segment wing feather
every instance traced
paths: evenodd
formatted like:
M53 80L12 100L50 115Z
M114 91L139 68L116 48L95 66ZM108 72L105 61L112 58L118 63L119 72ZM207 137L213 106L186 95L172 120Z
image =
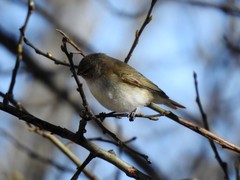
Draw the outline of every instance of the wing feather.
M134 73L121 73L120 76L122 80L126 83L142 88L146 89L161 96L163 98L169 99L167 98L169 98L160 88L145 77L141 74L136 72Z

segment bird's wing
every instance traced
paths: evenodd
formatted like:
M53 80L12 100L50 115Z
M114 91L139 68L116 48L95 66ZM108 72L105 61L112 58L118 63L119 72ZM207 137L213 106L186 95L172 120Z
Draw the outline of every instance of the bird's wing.
M126 83L142 88L144 88L154 93L155 93L160 97L164 99L155 99L155 101L153 102L163 104L169 107L174 109L181 108L185 108L184 106L170 99L169 98L161 89L141 74L139 73L122 73L121 75L121 79ZM165 99L164 101L162 100Z
M120 73L120 76L122 80L126 83L142 88L144 88L150 91L159 95L163 98L169 98L160 88L145 77L141 74L135 71L136 72L124 72Z

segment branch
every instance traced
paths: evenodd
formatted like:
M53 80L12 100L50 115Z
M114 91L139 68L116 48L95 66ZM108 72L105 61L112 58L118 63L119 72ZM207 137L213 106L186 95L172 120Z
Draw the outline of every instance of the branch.
M163 109L151 103L151 104L148 105L149 108L159 113L182 125L205 137L212 140L223 147L224 148L226 148L235 152L240 153L240 147L233 144L223 139L212 133L204 128L198 126L191 122L184 119L180 117L179 117L170 111L163 110Z
M100 137L95 137L97 138L89 138L86 140L93 141L99 141L107 143L113 144L117 146L119 146L119 144L114 141L108 140L109 139L104 139ZM126 143L126 144L136 140L138 138L134 137L126 141L123 142Z
M150 8L144 21L139 31L138 29L135 34L135 39L127 56L128 57L126 57L124 62L127 63L128 63L133 52L138 43L140 37L144 29L147 25L152 19L151 13L154 6L157 1L158 0L152 0Z
M69 63L64 62L66 61L61 61L52 56L53 55L49 52L46 53L41 50L33 45L25 36L23 39L25 43L26 44L31 47L31 48L35 50L36 53L45 57L51 60L57 65L61 65L65 66L70 67ZM76 69L78 66L75 66Z
M23 47L22 42L23 44L23 39L27 25L29 21L31 15L35 8L34 2L32 0L28 0L28 10L26 18L24 24L20 29L20 36L18 41L17 50L17 57L16 61L15 66L12 73L12 77L8 91L6 94L3 102L5 103L3 104L8 104L11 97L13 97L13 91L16 80L17 74L20 64L20 63L22 60L23 54L22 56L23 51Z
M77 90L79 93L82 100L82 104L84 107L85 111L83 113L79 113L82 118L80 122L79 123L79 127L77 133L81 139L82 135L83 136L86 131L85 126L86 128L87 122L88 120L92 120L93 115L94 116L91 112L90 108L89 108L86 96L83 90L83 86L81 82L79 80L76 72L74 67L73 58L73 53L69 52L68 53L67 44L68 43L74 47L83 57L85 56L83 52L74 42L74 41L69 38L63 31L59 30L57 30L62 36L63 34L61 49L66 55L68 59L70 66L70 70L74 78L78 88L77 89ZM77 176L78 178L78 172L79 174L78 170L73 177L73 178Z
M8 99L11 104L21 111L23 111L27 113L29 112L23 107L21 103L16 101L13 97L9 97L9 99ZM0 97L3 97L4 99L5 95L4 93L0 91Z
M30 130L36 133L41 135L49 140L61 151L73 162L79 167L83 165L82 164L76 155L63 144L60 140L50 133L46 131L42 131L37 128L31 128ZM96 180L97 178L96 176L92 174L89 170L85 168L83 171L86 176L90 179L92 180Z
M37 153L36 152L35 150L32 150L23 144L18 141L18 139L17 139L5 130L1 128L0 129L0 135L4 137L4 138L8 138L18 150L22 150L25 154L26 152L30 158L36 159L41 162L52 166L58 169L59 170L64 171L73 172L73 169L69 168L64 165L59 164L51 159L44 157Z
M80 54L84 57L85 57L85 55L83 51L79 48L73 40L66 35L66 33L65 33L61 30L60 29L56 29L56 31L57 31L65 38L66 42L67 42L73 46L78 52Z
M68 59L70 66L70 70L72 73L78 87L78 89L77 89L80 94L81 98L82 98L83 104L84 107L87 112L90 112L90 109L89 109L87 100L84 92L82 87L82 83L79 80L77 74L75 70L75 67L73 61L73 54L68 52L67 45L66 43L70 43L83 57L85 56L81 49L62 31L60 30L56 30L64 36L62 40L63 44L61 47L62 50L66 55Z
M62 137L78 144L88 150L92 153L97 155L97 157L98 157L105 160L114 165L123 171L127 175L136 179L151 179L151 178L140 171L133 166L125 162L110 152L104 150L91 142L87 140L83 137L79 138L78 134L72 132L65 128L59 127L61 126L56 126L52 124L42 120L32 115L25 112L20 111L16 108L12 106L8 105L4 105L4 104L0 102L0 109L13 115L26 122L34 125L40 128L48 131L54 134L58 135Z
M130 147L127 146L126 143L122 142L118 137L104 126L103 126L101 121L94 117L92 117L95 123L102 129L104 134L106 133L107 134L116 141L119 147L124 148L130 152L135 154L141 157L150 164L151 164L151 162L148 157L148 156L139 152L135 150Z
M105 113L103 112L95 116L98 118L100 118L100 120L104 121L105 119L105 118L109 117L113 117L117 119L120 119L124 117L129 117L129 113ZM135 114L134 117L138 117L148 119L154 121L158 120L158 117L162 116L162 114L146 115L145 115L141 113L137 113L139 114Z
M196 101L200 111L202 118L204 126L208 131L210 131L208 123L207 116L204 111L201 103L198 89L197 75L194 71L194 80L196 95ZM225 178L223 179L229 180L229 177L227 169L227 163L222 160L217 150L217 148L213 141L214 140L208 139L211 147L215 155L215 157L217 160L223 171L225 175Z
M81 166L79 166L77 170L71 179L72 180L77 180L79 175L80 175L83 170L84 172L84 170L87 165L88 164L92 161L91 160L95 158L96 156L94 154L90 153L86 160L85 160Z

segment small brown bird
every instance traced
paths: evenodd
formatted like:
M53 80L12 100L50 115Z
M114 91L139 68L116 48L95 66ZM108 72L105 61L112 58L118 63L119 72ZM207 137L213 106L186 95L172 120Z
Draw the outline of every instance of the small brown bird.
M95 53L86 56L82 59L79 65L78 70L78 75L80 75L84 78L87 83L90 90L96 99L105 107L110 110L117 112L135 112L138 107L146 106L151 103L162 104L174 109L181 108L185 108L184 106L170 99L158 86L153 83L132 67L125 63L121 61L114 58L108 56L102 53Z

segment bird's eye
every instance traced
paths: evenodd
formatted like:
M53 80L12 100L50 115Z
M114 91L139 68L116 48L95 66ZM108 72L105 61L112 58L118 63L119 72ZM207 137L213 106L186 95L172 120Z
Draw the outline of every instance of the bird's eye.
M83 74L81 75L86 76L88 74L87 71L85 71L81 73Z
M87 69L82 72L83 77L84 76L88 76L90 72L90 68Z

